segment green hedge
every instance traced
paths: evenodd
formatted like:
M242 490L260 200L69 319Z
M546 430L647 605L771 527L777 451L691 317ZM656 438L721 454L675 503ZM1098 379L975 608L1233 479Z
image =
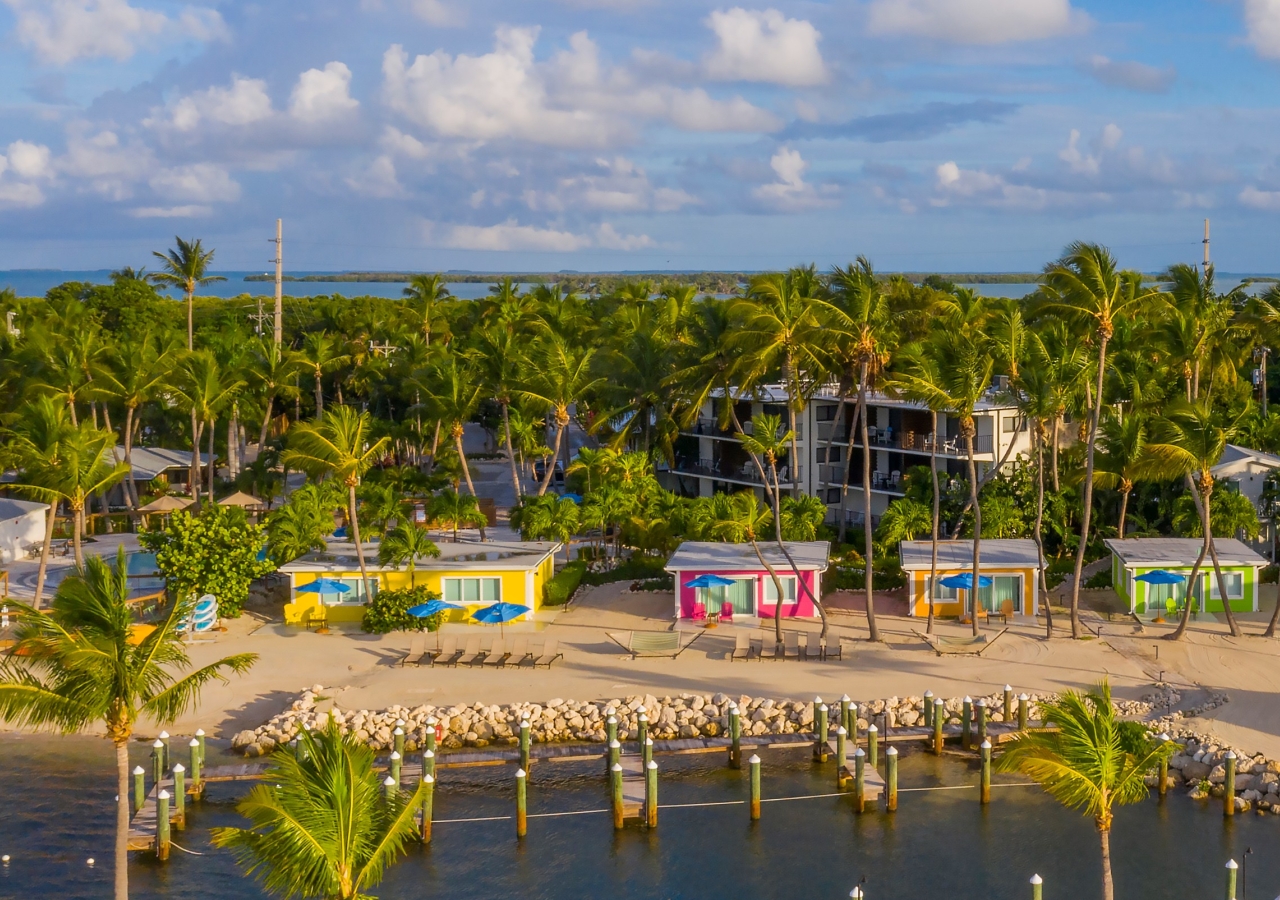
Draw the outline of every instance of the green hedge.
M834 577L824 580L824 590L859 590L865 587L865 569L840 566L835 569ZM892 590L906 586L906 573L896 565L892 568L882 569L873 566L873 590Z
M380 590L367 606L362 619L362 630L374 634L385 634L395 631L435 631L439 629L443 616L442 612L423 618L412 616L407 613L407 609L440 597L422 585L410 588Z
M1085 581L1083 587L1087 589L1096 589L1111 588L1113 579L1111 569L1107 568L1097 572Z
M568 564L548 582L544 586L543 605L548 607L563 606L569 599L582 581L586 570L585 562L576 561Z
M665 571L666 559L662 557L650 557L640 556L627 558L617 567L605 572L594 573L588 572L584 574L582 580L589 585L598 585L626 581L636 581L661 578L667 575Z

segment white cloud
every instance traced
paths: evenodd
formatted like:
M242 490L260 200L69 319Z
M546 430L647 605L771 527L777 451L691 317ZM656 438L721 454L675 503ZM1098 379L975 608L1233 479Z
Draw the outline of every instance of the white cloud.
M1014 41L1038 40L1083 30L1090 23L1087 15L1071 7L1070 0L870 0L868 25L871 34L920 37L964 44L992 45Z
M1177 76L1174 66L1156 67L1133 61L1112 60L1102 55L1094 55L1087 61L1086 68L1096 79L1106 85L1144 92L1159 93L1167 91Z
M131 196L134 185L155 168L152 151L143 144L122 145L116 132L104 129L92 135L78 129L68 135L66 152L55 162L58 170L76 179L83 180L93 191L109 198L119 200Z
M168 207L140 207L129 210L129 215L138 218L184 218L201 217L211 214L213 208L203 205L181 205Z
M0 173L7 167L11 169L21 179L33 180L50 177L52 174L50 149L46 146L18 140L8 146L7 155L0 158L6 160L7 166L0 166Z
M177 131L188 132L193 130L204 120L235 126L247 125L269 117L272 112L271 99L267 93L265 81L233 74L230 87L211 87L182 98L171 108L170 123ZM143 121L147 125L158 124L161 120L154 117Z
M1123 136L1123 131L1113 122L1105 126L1096 142L1095 153L1085 153L1079 147L1081 134L1078 129L1072 129L1069 134L1067 145L1058 153L1059 158L1068 165L1070 171L1077 174L1096 175L1100 172L1102 152L1115 149L1119 144Z
M809 165L797 150L783 146L769 160L778 181L753 188L752 194L755 198L783 211L794 211L829 204L830 198L822 195L832 193L831 189L825 187L821 192L803 179Z
M351 70L341 61L333 61L326 64L323 69L312 68L301 73L291 95L290 112L294 117L307 122L318 122L341 117L359 108L359 102L350 96Z
M0 208L10 207L25 208L31 208L41 205L45 199L43 192L37 185L21 182L0 181Z
M1280 58L1280 0L1244 0L1244 18L1247 31L1247 40L1254 48L1258 55L1267 58Z
M655 242L647 235L620 235L610 223L602 223L596 230L596 244L602 248L627 251L632 251L656 246Z
M929 201L935 207L949 206L954 200L966 200L997 207L1008 208L1038 209L1043 207L1049 199L1049 193L1043 189L1009 183L1003 176L980 170L962 169L953 160L937 165L935 171L937 195Z
M165 199L207 202L237 200L240 195L240 186L222 166L205 163L200 163L178 167L162 169L149 179L149 184L156 193Z
M402 196L404 191L398 180L394 160L388 155L384 154L377 157L363 173L346 179L346 184L358 193L373 197L386 198Z
M805 86L825 83L829 76L817 45L821 36L815 27L806 20L785 18L779 10L749 11L739 6L728 10L713 12L705 21L717 37L718 45L705 61L708 74L715 79L774 83L789 86Z
M611 159L600 158L595 161L597 172L561 179L553 191L528 190L523 195L524 204L532 210L556 212L579 208L610 212L636 212L640 211L673 212L685 206L699 203L698 199L684 190L664 187L655 188L644 171L624 156Z
M459 25L466 20L461 10L441 0L410 0L410 8L417 17L430 24L439 27L445 27Z
M655 242L646 235L621 235L610 223L602 223L596 227L593 234L584 234L550 227L544 228L519 224L516 219L511 218L504 222L489 226L460 225L442 226L431 222L425 223L428 243L452 249L495 251L571 252L592 247L630 251L656 246Z
M128 59L136 52L139 44L168 33L205 41L225 34L225 25L216 10L191 7L182 13L176 22L160 12L132 6L125 0L2 0L12 9L16 19L16 34L23 44L32 48L42 60L62 66L78 59L105 57L121 61Z
M1238 195L1238 200L1245 205L1257 209L1267 211L1280 211L1280 191L1272 191L1262 190L1250 185L1244 188Z

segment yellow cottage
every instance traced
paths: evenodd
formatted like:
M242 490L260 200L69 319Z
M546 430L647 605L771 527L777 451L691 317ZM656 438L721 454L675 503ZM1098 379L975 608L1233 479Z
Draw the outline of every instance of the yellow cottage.
M373 591L423 585L446 601L465 608L448 614L448 621L463 621L476 609L499 601L527 606L536 612L542 605L544 586L554 575L554 553L562 547L558 542L489 541L485 542L439 543L440 558L418 560L412 577L406 568L377 565L377 544L365 544L366 563ZM316 621L359 623L364 615L366 592L353 542L330 542L325 551L305 555L279 568L290 579L290 601L284 608L286 624L305 625ZM319 592L299 590L319 578L335 581L348 589L344 592L336 590Z
M929 597L932 592L935 616L966 616L972 607L971 591L947 587L940 583L948 576L973 572L973 540L944 540L938 542L937 583L930 589L931 541L902 541L900 547L901 566L907 578L909 616L928 617ZM980 606L988 612L1000 613L1009 610L1014 614L1034 615L1037 611L1040 567L1036 543L1030 539L983 539L980 544L979 574L983 584L991 577L993 583L978 590Z

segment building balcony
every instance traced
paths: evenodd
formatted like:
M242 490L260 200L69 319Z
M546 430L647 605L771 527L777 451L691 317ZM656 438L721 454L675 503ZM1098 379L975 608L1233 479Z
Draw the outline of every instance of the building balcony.
M871 476L871 488L873 492L881 493L897 497L906 496L899 471L888 472L872 471ZM819 478L821 483L828 487L837 487L841 485L845 476L845 467L838 465L821 465L819 469ZM862 491L861 470L850 474L849 490L858 492Z
M908 431L900 433L894 429L868 427L868 437L872 449L883 449L926 454L931 454L935 437L932 433ZM963 439L956 437L942 437L936 453L943 457L966 458L967 452ZM974 440L974 455L993 454L993 438L989 435L975 435ZM818 423L817 439L820 446L832 440L832 434L835 423ZM850 436L847 428L842 428L834 435L834 444L846 445ZM861 439L855 436L854 448L862 448Z
M694 460L677 460L675 466L669 470L675 474L692 476L752 486L765 486L756 467L749 461L739 466L731 466L720 460L708 459ZM788 469L782 466L778 473L780 485L790 487L792 483ZM798 480L803 480L803 467L801 467Z
M732 428L722 429L715 418L707 417L700 417L689 426L681 429L681 434L717 439L738 441L740 437ZM749 419L741 423L744 433L749 435L753 434L753 421ZM803 422L797 422L796 437L798 442L802 442L804 438L804 426ZM785 420L775 436L780 437L788 430Z

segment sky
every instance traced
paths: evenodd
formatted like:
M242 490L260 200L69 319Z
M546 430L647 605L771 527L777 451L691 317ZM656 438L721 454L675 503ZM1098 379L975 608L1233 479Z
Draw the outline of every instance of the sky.
M1280 272L1280 0L820 0L734 4L694 0L201 0L0 0L0 269L142 266L178 234L216 248L215 269L266 270L277 217L283 218L285 270L470 270L480 271L757 270L813 263L824 269L865 255L882 271L1036 271L1076 239L1106 243L1124 266L1150 271L1200 258L1204 218L1211 219L1213 260L1223 272Z

